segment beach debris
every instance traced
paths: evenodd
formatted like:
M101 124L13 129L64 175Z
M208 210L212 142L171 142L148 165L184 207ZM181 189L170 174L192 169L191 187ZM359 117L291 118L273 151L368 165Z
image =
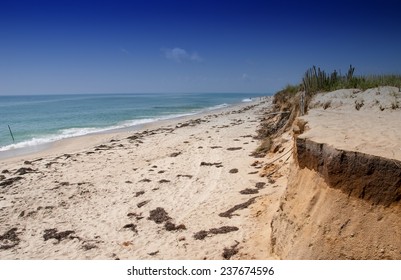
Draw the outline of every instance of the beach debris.
M229 170L229 173L233 174L238 173L238 169L236 168Z
M113 147L102 144L103 145L100 145L96 146L94 150L96 151L105 150L109 150L113 148Z
M175 128L180 128L185 127L189 125L189 123L178 123Z
M171 157L176 157L181 154L183 153L180 152L176 152L172 153L168 156Z
M206 162L202 162L201 161L200 166L214 166L218 168L223 167L222 162L210 163Z
M178 174L177 176L178 178L183 177L189 178L190 179L194 177L191 175L184 175Z
M54 164L58 164L58 162L54 161L52 161L45 164L46 169L47 168L49 168Z
M81 248L86 251L88 251L92 249L98 248L98 246L94 244L90 243L87 243L83 244Z
M254 171L252 172L247 173L252 175L255 174L256 174L259 172L257 171Z
M173 223L169 221L167 221L164 226L164 227L167 231L171 231L186 230L186 226L183 224L181 224L177 226Z
M265 182L257 182L255 185L255 189L250 188L246 188L246 189L240 191L240 194L245 194L243 195L252 194L256 194L260 191L259 190L263 189L266 184Z
M194 239L199 240L203 240L206 236L207 238L208 232L209 231L202 230L194 234Z
M129 140L136 140L140 138L141 136L139 134L135 134L126 138Z
M36 170L31 169L33 168L27 168L24 167L20 168L14 173L20 175L24 175L28 173L32 173L36 171Z
M73 156L70 154L63 154L63 155L56 157L55 160L62 159L60 158L65 157L65 159L71 158Z
M226 217L231 219L235 211L245 209L249 207L249 206L255 202L257 197L254 197L243 203L236 205L225 212L219 214L220 217Z
M6 174L10 173L9 170L6 169L2 171L2 174Z
M154 256L158 254L159 252L160 251L155 251L147 254L150 256Z
M61 182L60 181L59 186L68 186L71 184L68 182Z
M117 254L114 253L110 256L115 260L120 260L120 259Z
M144 201L143 201L137 204L137 207L140 208L144 206L145 205L150 202L150 200L146 200Z
M81 247L83 250L88 251L99 247L95 244L104 243L103 241L99 240L100 236L94 236L96 237L94 238L98 240L86 240L83 241L83 245Z
M219 228L214 228L207 230L209 231L202 230L194 234L194 239L198 240L202 240L208 236L210 234L214 235L221 234L225 234L234 231L238 231L239 229L238 227L232 226L223 226Z
M224 148L221 146L212 146L209 148L214 149Z
M260 191L257 189L246 188L246 189L240 191L240 194L245 194L243 195L252 194L256 194Z
M0 181L4 180L6 177L4 175L0 175Z
M146 178L139 181L140 182L151 182L151 180Z
M76 236L72 236L72 234L75 234L75 231L69 230L60 232L55 228L52 229L45 229L43 237L45 241L46 241L50 239L55 239L59 242L67 238L71 239L75 238L79 238Z
M20 243L20 240L17 233L18 228L12 228L6 232L2 235L0 235L0 250L6 250L12 248L16 246Z
M135 224L131 223L129 224L127 224L123 226L123 229L129 229L134 232L137 233L137 228L136 230L137 226Z
M1 181L0 184L1 187L5 187L9 186L18 181L24 178L19 176L18 176L16 177L12 177Z
M161 183L168 183L171 181L164 179L162 179L157 182Z
M167 212L162 208L161 207L157 207L156 209L150 211L150 216L149 214L148 220L153 220L155 223L160 224L167 221L171 219L171 217L169 217Z
M237 247L239 244L239 242L238 241L234 241L237 243L233 245L229 248L224 248L222 256L224 259L229 260L231 257L239 252L239 248L238 250Z
M128 217L134 217L137 219L135 220L140 220L144 218L141 214L139 214L131 212L132 213L128 213L127 216Z
M37 159L29 161L28 160L24 161L24 164L29 165L31 165L35 162L41 161L44 159L42 158L37 158Z
M230 147L226 149L229 151L241 150L243 148L241 147Z
M209 230L209 233L214 234L224 234L234 231L238 231L239 229L238 227L232 226L223 226L219 228L213 228Z
M124 241L124 243L123 241L121 245L125 247L128 247L133 245L133 242L131 241Z
M255 188L259 189L263 189L266 184L265 182L258 182L255 184Z
M144 191L139 191L135 193L135 197L137 197L142 195L146 192Z

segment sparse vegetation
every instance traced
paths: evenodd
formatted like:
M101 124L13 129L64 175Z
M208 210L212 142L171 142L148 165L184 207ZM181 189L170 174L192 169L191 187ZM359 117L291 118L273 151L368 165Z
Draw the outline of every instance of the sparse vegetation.
M299 110L299 103L293 101L299 92L305 91L305 110L313 95L319 92L323 92L332 91L340 89L353 88L362 90L366 90L370 88L385 86L391 86L398 87L401 93L401 74L375 75L363 75L359 76L355 75L355 68L351 64L345 75L342 75L340 71L335 70L331 73L327 73L319 67L314 66L308 69L305 73L301 83L298 85L288 85L282 90L276 93L274 97L274 104L279 105L283 108L283 104L287 104L292 110ZM325 104L326 108L330 107L329 103ZM393 108L398 106L398 104L394 103ZM358 105L359 108L363 106L363 103L362 106Z
M383 86L391 86L398 87L398 92L394 92L394 100L391 105L391 109L396 109L401 106L398 100L401 89L401 74L377 75L355 75L355 68L351 64L346 72L343 76L340 71L335 70L331 73L327 73L319 67L314 66L308 69L305 73L300 84L293 85L289 84L284 88L276 93L273 100L274 108L274 112L278 113L277 115L273 114L267 117L261 124L258 134L257 139L263 140L260 146L254 151L253 155L257 157L263 156L270 150L275 135L289 128L297 116L301 114L301 98L304 98L303 107L305 113L313 96L319 92L325 92L343 89L357 89L360 91ZM356 110L360 110L365 105L363 100L359 100L354 102ZM323 109L328 109L333 105L330 100L322 104ZM380 104L378 109L383 110L386 108ZM379 96L380 91L376 92Z
M342 75L335 70L330 74L328 74L323 70L314 66L307 70L302 80L302 84L301 88L308 94L313 94L317 92L331 91L339 89L350 88L357 88L362 90L382 86L393 86L401 88L401 75L374 75L356 76L354 75L355 69L351 64L346 75Z
M263 157L269 152L272 145L272 141L270 137L266 136L268 137L264 138L259 146L252 154L253 156L258 157Z

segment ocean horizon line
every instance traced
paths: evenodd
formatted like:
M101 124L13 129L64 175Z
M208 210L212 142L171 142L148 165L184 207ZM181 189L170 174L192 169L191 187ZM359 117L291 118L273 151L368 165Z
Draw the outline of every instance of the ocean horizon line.
M143 94L147 94L151 95L156 94L244 94L248 95L253 94L260 96L262 95L266 96L270 96L274 95L274 91L270 92L256 92L224 91L210 91L206 92L198 91L194 92L178 91L176 92L100 92L98 93L94 92L76 93L72 92L68 93L15 93L0 93L0 97L9 97L40 96L54 96L77 95L107 95L114 94L118 95Z

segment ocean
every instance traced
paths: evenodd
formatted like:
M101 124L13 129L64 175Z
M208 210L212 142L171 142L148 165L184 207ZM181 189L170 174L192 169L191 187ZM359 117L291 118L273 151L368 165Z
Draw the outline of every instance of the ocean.
M89 134L105 132L110 130L127 128L142 124L189 115L194 115L201 112L225 107L243 102L248 102L255 98L268 95L266 94L232 93L197 93L153 94L104 94L48 95L12 96L0 96L0 155L18 149L29 148L67 138ZM11 130L11 135L8 125Z

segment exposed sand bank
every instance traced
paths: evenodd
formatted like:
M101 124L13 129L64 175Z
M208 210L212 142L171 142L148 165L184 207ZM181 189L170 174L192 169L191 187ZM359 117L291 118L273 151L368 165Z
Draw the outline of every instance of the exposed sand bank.
M272 222L272 249L280 258L287 259L401 259L401 109L396 105L401 103L401 95L398 88L385 87L361 92L354 90L342 90L316 96L312 101L308 115L300 118L296 122L295 131L298 135L295 140L294 161L291 165L287 188L281 200L279 209Z

